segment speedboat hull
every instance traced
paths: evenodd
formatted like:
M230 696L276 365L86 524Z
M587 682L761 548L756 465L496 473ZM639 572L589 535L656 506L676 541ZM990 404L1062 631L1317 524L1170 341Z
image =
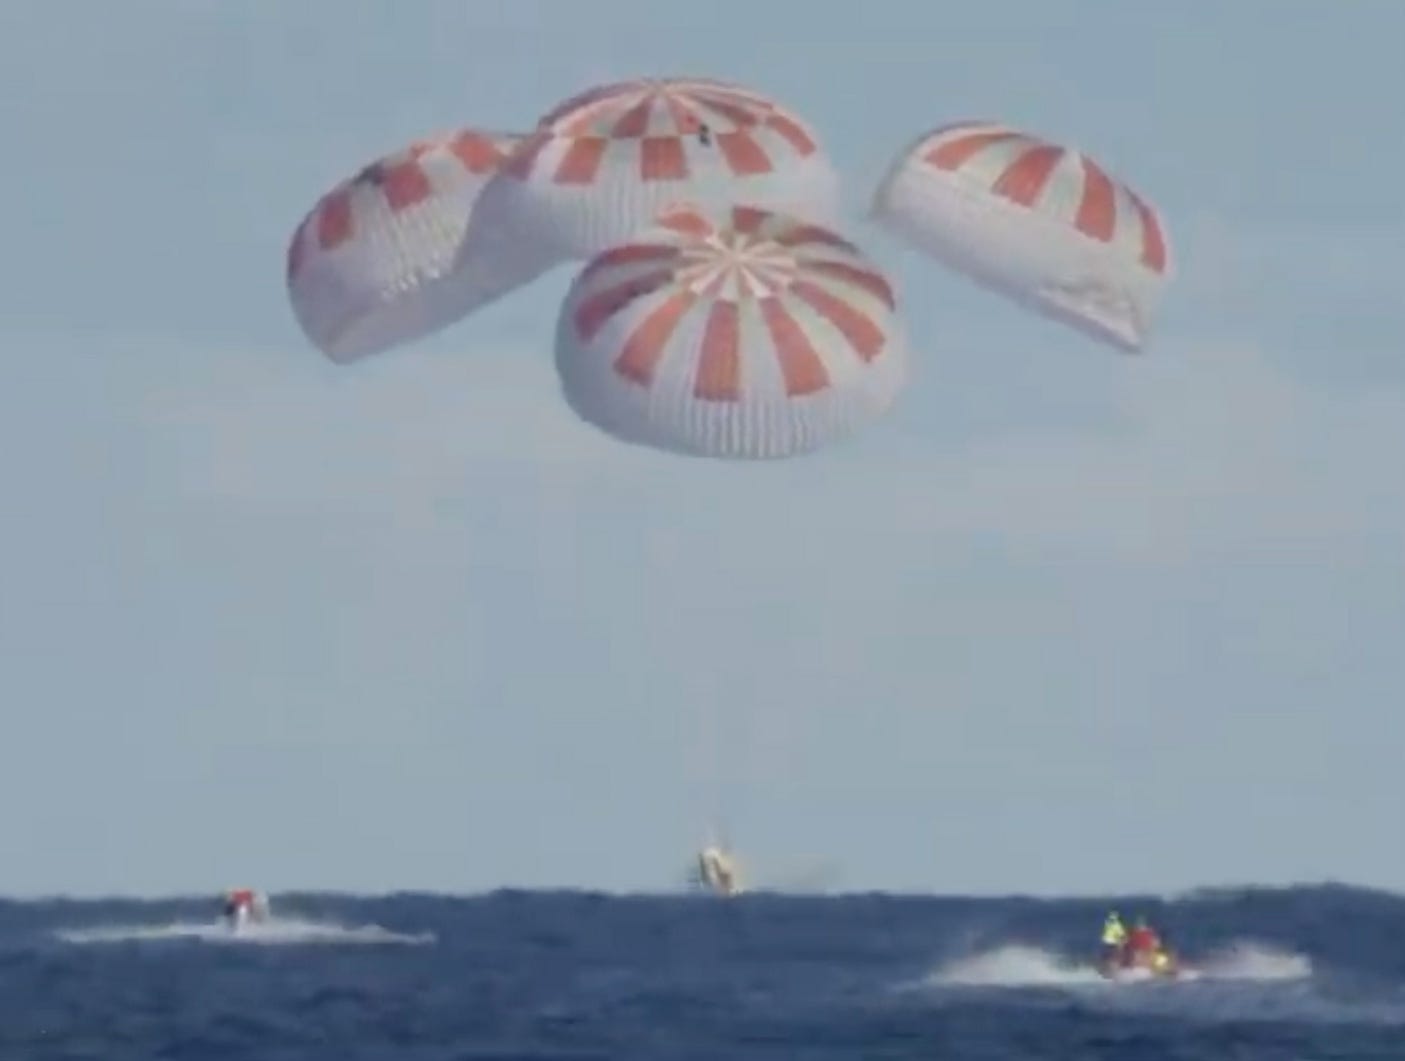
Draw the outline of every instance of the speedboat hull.
M241 905L225 913L224 918L225 923L231 933L238 933L252 930L268 922L269 916L261 908Z
M1099 972L1104 978L1112 981L1133 983L1138 982L1172 981L1186 978L1187 972L1174 955L1168 955L1165 961L1159 962L1140 958L1129 961L1103 960L1098 966Z
M1184 978L1182 972L1177 969L1166 971L1160 971L1142 966L1126 967L1103 968L1099 970L1104 979L1120 983L1132 983L1166 981L1173 981Z

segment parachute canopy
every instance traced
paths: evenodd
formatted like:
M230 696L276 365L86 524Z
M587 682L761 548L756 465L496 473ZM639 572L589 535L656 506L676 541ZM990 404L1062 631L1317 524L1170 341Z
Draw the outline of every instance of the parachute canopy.
M495 293L491 277L476 288L466 279L451 275L451 267L479 195L520 135L463 129L416 142L395 154L377 160L326 194L301 222L291 239L287 259L287 284L294 313L309 339L334 362L350 362L424 336L451 323Z
M758 92L713 79L633 80L596 87L566 101L547 113L487 186L466 238L461 262L468 272L494 267L517 276L539 274L563 261L584 259L630 239L667 205L683 200L722 217L735 204L782 211L802 219L832 224L839 214L839 178L813 130L796 115Z
M877 190L871 210L872 219L917 248L1014 299L1128 352L1141 350L1170 272L1167 236L1158 212L1127 186L1114 180L1090 157L995 123L967 122L940 128L923 136L897 157Z
M664 211L655 226L630 242L604 251L582 268L565 300L557 323L556 362L566 400L580 417L622 440L691 455L728 458L784 458L824 446L879 418L894 402L906 382L908 356L890 281L856 247L830 230L790 216L749 207L734 207L724 224L690 204Z

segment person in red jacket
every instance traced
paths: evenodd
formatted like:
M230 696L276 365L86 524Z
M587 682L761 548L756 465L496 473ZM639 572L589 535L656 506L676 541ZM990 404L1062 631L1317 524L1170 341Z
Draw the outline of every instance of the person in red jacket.
M1157 953L1161 945L1157 934L1148 924L1144 917L1140 917L1128 937L1127 949L1128 957L1132 962L1148 961Z

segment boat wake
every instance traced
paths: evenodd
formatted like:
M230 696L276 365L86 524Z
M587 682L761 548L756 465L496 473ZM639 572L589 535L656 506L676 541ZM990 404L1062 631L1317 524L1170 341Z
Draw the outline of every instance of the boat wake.
M964 987L1007 987L1014 988L1101 985L1114 989L1122 984L1102 978L1093 962L1072 960L1056 952L1032 946L1010 945L964 957L946 964L932 973L926 981L930 985ZM1174 983L1201 980L1269 982L1309 979L1313 972L1310 960L1299 954L1281 951L1245 940L1203 957L1187 957L1185 971Z
M902 993L923 997L923 1005L962 1005L961 996L971 991L1006 991L1018 1004L1039 1007L1050 1003L1049 991L1076 998L1081 1006L1112 1012L1210 1023L1249 1020L1282 1020L1328 1024L1340 1023L1405 1026L1405 1004L1396 985L1371 985L1316 970L1307 956L1249 941L1242 941L1212 953L1187 957L1195 975L1172 980L1110 981L1101 977L1092 962L1072 960L1056 952L1032 946L1010 945L952 960L916 982L901 986Z
M174 922L162 925L114 925L55 930L54 936L71 944L101 944L173 941L183 940L222 945L423 945L435 942L433 933L400 933L375 925L346 926L334 922L292 918L274 918L262 923L247 923L234 930L222 921L204 922Z

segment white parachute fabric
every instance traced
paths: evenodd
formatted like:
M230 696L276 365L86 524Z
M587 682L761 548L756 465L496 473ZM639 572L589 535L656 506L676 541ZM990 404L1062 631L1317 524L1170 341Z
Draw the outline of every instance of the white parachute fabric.
M926 133L898 156L877 188L869 216L911 245L1022 304L1129 353L1143 349L1172 268L1165 226L1157 211L1127 185L1115 181L1090 157L998 124L968 121Z
M485 190L466 237L460 267L469 275L492 267L516 275L543 272L565 261L582 260L629 240L670 205L682 201L721 217L734 205L755 206L830 225L839 219L840 180L816 134L802 119L761 94L722 81L694 79L634 80L597 87L566 101L544 116L530 137L517 148Z
M556 365L565 398L577 415L621 440L694 456L740 459L785 458L828 445L879 419L890 409L907 382L908 353L891 282L859 249L829 229L787 215L737 206L723 225L710 213L685 206L662 213L656 226L592 259L574 281L557 320Z
M403 150L373 162L323 196L297 227L288 248L286 280L293 311L306 336L328 357L339 364L352 362L440 330L500 293L513 279L503 274L463 277L452 273L453 262L481 192L522 135L461 129L410 144Z

